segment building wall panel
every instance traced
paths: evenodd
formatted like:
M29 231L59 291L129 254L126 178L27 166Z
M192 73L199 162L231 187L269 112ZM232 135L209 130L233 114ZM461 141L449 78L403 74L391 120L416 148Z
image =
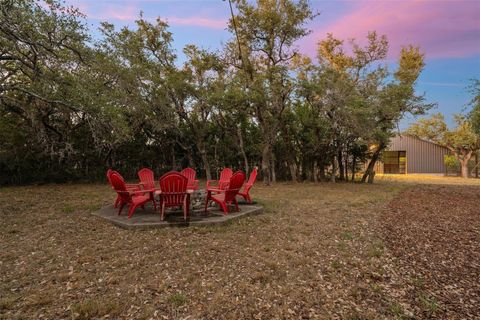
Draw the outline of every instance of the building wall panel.
M403 135L398 135L392 138L389 146L387 150L394 151L406 151L407 163L407 173L445 173L444 156L448 154L448 149L433 143L409 136Z

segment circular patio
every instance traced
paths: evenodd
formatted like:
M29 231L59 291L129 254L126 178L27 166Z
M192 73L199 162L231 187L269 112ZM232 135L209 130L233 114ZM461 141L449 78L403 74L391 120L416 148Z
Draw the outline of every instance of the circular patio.
M137 209L132 217L128 220L127 210L123 210L121 215L118 215L118 210L111 205L106 206L98 211L92 213L93 215L104 219L122 228L129 229L144 229L170 227L185 227L189 226L194 227L222 225L241 218L262 213L263 207L257 204L247 204L244 202L239 202L240 211L236 212L234 207L230 207L229 213L225 215L217 206L209 206L206 215L204 211L205 199L205 190L197 190L192 195L190 212L187 221L183 220L183 209L167 209L164 221L160 221L160 215L159 211L155 211L151 203L145 204L145 210Z

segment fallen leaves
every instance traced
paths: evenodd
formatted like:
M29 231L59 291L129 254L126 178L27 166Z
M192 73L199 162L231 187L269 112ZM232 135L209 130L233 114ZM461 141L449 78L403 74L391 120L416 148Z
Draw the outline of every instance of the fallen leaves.
M344 184L277 184L268 188L257 184L253 189L255 197L265 208L264 214L243 219L226 226L135 231L120 229L90 215L90 211L113 201L114 195L106 185L63 185L5 188L0 191L0 318L30 318L193 319L381 319L397 317L414 317L419 318L448 313L450 317L462 316L468 318L475 310L471 307L478 297L477 287L471 283L478 266L478 218L467 211L478 210L469 199L468 206L459 206L464 199L473 195L473 187L448 187L441 192L426 186L404 191L399 198L392 200L406 186L390 182L372 185ZM445 308L448 297L465 297L455 300ZM434 257L417 252L436 252ZM454 191L455 200L445 195ZM456 245L447 245L452 236ZM406 204L398 202L408 195ZM419 207L423 213L415 217ZM433 200L427 202L430 192ZM425 199L417 201L415 195Z
M390 285L392 290L399 290L394 287L408 288L398 296L399 300L410 306L417 318L429 317L455 319L475 319L480 317L480 249L480 188L464 186L431 186L416 186L404 191L394 200L390 204L382 217L382 232L389 252L394 259L394 264L397 274Z

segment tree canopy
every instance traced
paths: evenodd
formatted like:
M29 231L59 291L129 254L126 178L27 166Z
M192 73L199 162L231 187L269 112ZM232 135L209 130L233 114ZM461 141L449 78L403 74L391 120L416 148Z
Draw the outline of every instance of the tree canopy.
M469 115L472 126L474 131L479 135L480 135L480 81L479 79L475 79L471 81L473 82L469 88L471 93L473 97L471 101L470 100L470 104L472 108Z
M319 41L317 59L302 55L295 43L310 33L306 24L317 17L306 0L231 0L232 15L228 27L233 37L221 50L212 51L189 44L183 50L185 60L180 62L173 47L174 37L167 23L159 18L154 21L144 19L140 13L134 27L116 28L108 22L102 23L99 36L93 38L81 12L58 1L0 0L0 184L102 179L107 168L113 167L127 176L134 176L138 169L147 166L159 173L190 166L209 179L225 166L248 171L254 166L261 166L264 182L268 184L276 179L307 180L353 180L362 163L370 162L362 181L373 180L373 166L397 129L398 122L406 114L422 114L432 106L415 93L416 82L425 65L424 56L418 47L405 46L400 53L397 68L390 70L385 60L388 52L388 38L373 31L367 36L365 45L356 40L346 41L331 35ZM478 131L478 98L468 126Z

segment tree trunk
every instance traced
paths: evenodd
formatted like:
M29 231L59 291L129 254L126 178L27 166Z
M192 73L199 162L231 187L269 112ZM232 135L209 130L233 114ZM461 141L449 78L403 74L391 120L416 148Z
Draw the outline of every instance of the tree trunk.
M308 180L308 167L305 162L305 160L302 161L302 162L297 165L297 173L298 171L297 177L297 181L304 181Z
M271 156L271 177L272 183L276 183L276 177L275 164L275 160L273 156Z
M211 180L212 178L211 174L211 170L208 159L206 149L204 145L203 141L199 142L197 142L199 149L202 161L204 167L207 180Z
M188 151L187 156L189 167L194 168L195 168L195 164L191 153L189 152Z
M455 156L459 162L461 166L461 177L463 178L467 178L469 177L468 164L470 159L471 159L473 152L474 151L462 150L461 153L454 152Z
M264 142L263 146L262 147L262 167L263 181L265 185L270 185L271 180L270 177L270 161L269 156L270 158L270 146L269 144Z
M216 173L216 179L220 178L219 177L218 175L220 164L219 166L218 151L218 141L216 141L214 145L214 157L213 161L214 169L213 171ZM210 172L212 170L209 165Z
M336 179L337 163L337 158L335 155L332 160L332 171L330 179L331 182L335 183Z
M296 164L293 162L289 161L288 164L290 172L291 177L291 181L293 182L297 182L298 181L297 168Z
M339 178L340 181L344 181L345 179L344 170L343 155L341 149L339 149L337 154L338 154L337 158L338 160Z
M326 181L325 170L325 164L323 158L318 165L319 175L319 177L320 181Z
M172 154L172 170L176 170L177 164L175 153L175 149L173 145L172 146L172 150L171 148L172 152L171 150Z
M210 166L208 160L207 155L204 149L202 152L201 150L201 156L203 164L204 167L207 180L211 180L212 179Z
M249 173L249 165L248 158L245 151L243 137L242 132L240 127L237 127L237 135L239 143L239 149L244 161L245 171L245 172L248 177Z
M376 173L374 170L369 176L368 179L368 183L370 183L370 184L374 182L374 178Z
M352 161L352 166L351 170L352 174L351 181L354 181L355 180L356 168L356 158L357 157L353 156Z
M479 178L479 170L478 165L479 167L479 161L478 156L479 152L477 150L477 153L475 155L475 177L478 178Z
M314 183L318 183L318 165L317 160L314 160L313 165L313 179Z
M461 174L462 178L467 178L469 177L468 166L468 160L462 160L461 162L460 160L461 166Z
M349 179L348 176L348 155L349 154L345 153L344 158L344 163L345 177L345 181L347 181L347 183Z
M363 183L371 176L373 177L369 179L369 183L373 183L374 175L374 169L375 165L378 160L381 153L386 146L382 143L378 147L375 151L369 164L367 168L367 169L362 177L361 182Z
M315 163L311 163L310 168L310 180L311 182L315 182L319 179L316 176L317 172L316 169L316 165Z

